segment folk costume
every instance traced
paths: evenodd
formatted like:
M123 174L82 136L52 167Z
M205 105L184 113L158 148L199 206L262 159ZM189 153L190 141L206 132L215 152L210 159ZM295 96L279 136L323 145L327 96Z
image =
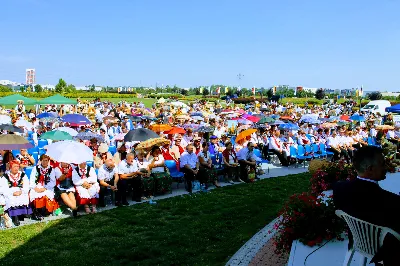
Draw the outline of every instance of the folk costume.
M75 186L77 194L77 200L78 204L83 205L87 205L89 204L96 205L98 202L100 187L97 181L97 176L93 167L87 166L81 168L78 166L72 170L72 180ZM87 189L82 186L84 182L91 184L91 187Z
M55 174L51 175L54 170L50 165L46 168L41 165L37 165L32 171L30 179L30 201L32 202L33 208L37 210L41 209L45 209L49 213L51 213L60 207L55 199L54 188L56 184ZM36 192L34 188L45 188L46 190L42 192ZM44 211L41 212L44 214Z

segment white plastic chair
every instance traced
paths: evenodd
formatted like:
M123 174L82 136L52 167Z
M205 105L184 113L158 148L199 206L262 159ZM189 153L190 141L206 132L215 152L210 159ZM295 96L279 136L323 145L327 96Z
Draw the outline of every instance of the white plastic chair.
M396 237L400 242L400 234L389 228L376 225L367 222L356 218L351 216L344 212L340 210L336 210L336 215L344 219L349 227L353 237L354 242L352 248L348 250L344 261L343 266L350 266L355 250L361 254L361 258L360 265L367 266L367 259L371 260L375 255L380 247L382 246L385 236L389 233Z

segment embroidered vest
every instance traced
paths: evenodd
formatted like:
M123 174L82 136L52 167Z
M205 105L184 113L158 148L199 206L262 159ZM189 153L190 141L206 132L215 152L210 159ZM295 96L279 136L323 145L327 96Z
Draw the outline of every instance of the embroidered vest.
M25 175L26 174L22 172L20 178L16 183L16 186L12 181L11 179L10 181L10 176L8 174L4 173L4 177L7 179L8 185L10 188L13 187L17 187L22 188L23 186L23 179Z
M46 185L50 182L50 175L52 171L52 170L51 166L43 177L41 174L40 167L38 166L36 166L36 170L35 183L38 184L40 182L44 182L45 186Z

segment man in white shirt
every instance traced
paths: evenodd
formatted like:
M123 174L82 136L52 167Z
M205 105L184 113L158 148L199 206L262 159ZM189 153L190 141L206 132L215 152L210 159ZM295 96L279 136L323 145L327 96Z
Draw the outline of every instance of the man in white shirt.
M121 197L121 205L130 205L127 201L127 194L128 184L132 184L133 194L133 199L137 202L141 202L142 190L142 181L138 173L139 171L138 167L134 163L134 154L130 153L126 155L126 159L120 162L118 166L118 172L119 178L118 187Z
M115 204L116 206L120 206L120 196L118 190L117 191L117 186L119 178L118 173L118 168L116 167L113 159L107 159L103 165L99 168L98 173L98 178L100 186L100 191L99 202L100 206L105 207L104 197L107 193L111 193L111 190L115 192Z
M256 158L253 152L255 145L254 143L250 142L248 142L247 147L242 148L242 149L237 152L237 158L240 165L240 169L241 179L246 183L250 182L248 176L249 168L254 170L255 172L256 168Z
M185 180L187 187L187 191L192 194L192 181L194 181L196 176L197 176L199 169L199 161L197 155L193 152L194 150L193 146L194 145L190 144L186 146L186 152L183 152L180 158L180 166L181 170L185 175Z

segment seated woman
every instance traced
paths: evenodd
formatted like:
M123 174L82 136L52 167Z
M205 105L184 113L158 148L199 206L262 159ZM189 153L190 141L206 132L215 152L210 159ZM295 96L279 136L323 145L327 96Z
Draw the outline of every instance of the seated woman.
M53 168L50 166L49 161L50 159L48 155L42 154L40 158L40 164L33 168L30 178L30 200L32 204L33 208L33 218L38 220L42 220L44 215L45 217L47 213L52 213L60 207L57 202L54 198L54 189L56 182L54 175L51 175Z
M22 167L33 166L35 164L35 160L32 155L29 155L26 149L21 149L19 154L16 157L16 159L20 161Z
M209 146L210 145L206 142L205 141L202 145L202 152L201 152L197 155L198 157L200 167L199 168L199 172L198 176L200 183L205 185L205 189L206 188L208 187L207 183L212 183L218 188L220 187L217 181L217 177L218 177L215 169L212 164L211 156L208 150Z
M126 159L127 151L126 144L124 143L126 142L122 143L120 147L119 147L117 151L114 155L113 159L114 159L116 165L117 165L122 161Z
M149 168L151 171L151 175L154 179L155 185L155 193L158 194L163 194L163 193L171 191L171 188L172 180L168 172L165 171L165 163L164 158L159 147L158 146L154 146L151 150L149 159L150 165L149 163Z
M8 169L9 171L9 162L14 160L15 159L14 156L11 151L7 150L8 151L5 151L2 157L3 157L2 164L0 167L0 171L3 173L5 173Z
M76 168L72 170L72 180L76 188L77 194L77 200L79 205L84 205L86 214L93 213L97 212L96 206L98 202L100 188L94 168L87 165L85 162L79 164ZM89 206L89 205L90 203L92 206L92 213Z
M103 165L99 168L98 174L98 178L100 185L100 189L99 202L100 206L105 207L104 197L106 196L107 192L111 192L111 190L115 192L115 204L116 206L120 206L120 197L119 193L117 189L117 185L119 180L118 172L114 162L112 159L107 159Z
M222 152L223 157L223 161L225 168L226 173L228 177L228 182L232 184L234 183L232 179L233 179L233 175L237 181L244 183L244 181L240 179L239 169L239 165L237 157L232 144L229 140L225 144L226 149Z
M149 162L145 157L146 157L146 153L144 151L140 150L136 150L136 157L134 163L136 167L137 170L138 168L137 174L141 177L144 197L142 197L142 201L148 199L145 197L153 197L154 189L154 178L150 175Z
M75 218L77 215L77 206L75 196L75 188L72 181L72 169L71 165L67 163L61 162L54 169L51 174L52 176L56 181L56 186L54 190L56 198L60 198L63 200L64 204L68 206L72 211Z
M5 201L5 209L7 214L12 218L13 222L16 226L20 225L20 219L24 216L32 214L32 210L29 206L29 182L28 178L24 172L20 170L20 162L17 160L9 161L10 169L9 171L8 169L0 179L0 194L4 195Z

